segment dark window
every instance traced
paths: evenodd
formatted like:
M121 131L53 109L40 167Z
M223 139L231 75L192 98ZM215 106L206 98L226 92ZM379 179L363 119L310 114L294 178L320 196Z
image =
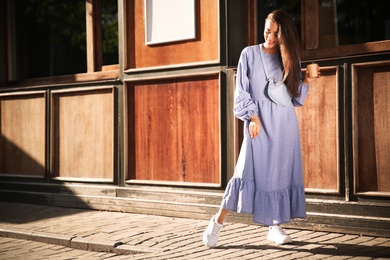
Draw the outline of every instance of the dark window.
M85 0L62 1L50 0L19 0L17 1L9 1L14 14L9 17L15 25L15 29L9 36L15 47L14 56L10 57L15 65L16 73L13 78L20 79L53 76L80 73L86 72L86 35Z
M107 65L118 64L118 14L117 1L109 0L101 0L102 12L101 17L102 27L102 61L103 65Z
M386 40L390 40L390 15L387 6L389 0L319 0L319 27L320 47L332 47L336 46Z

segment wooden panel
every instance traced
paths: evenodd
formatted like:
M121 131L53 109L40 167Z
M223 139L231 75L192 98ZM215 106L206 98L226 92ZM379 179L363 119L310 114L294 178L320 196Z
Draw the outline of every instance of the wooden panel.
M377 175L378 191L390 192L390 136L389 132L390 126L390 93L389 89L390 85L390 66L386 66L384 67L379 67L374 70L373 84L374 88L374 125L375 147Z
M373 114L374 116L373 93L373 78L372 68L360 68L358 74L361 75L356 81L360 85L365 87L357 87L356 91L357 99L355 115L357 118L357 126L358 136L356 141L358 146L357 151L357 159L358 175L357 180L358 190L362 191L377 190L377 180L375 174L368 174L371 172L376 172L376 165L374 135L374 121ZM371 179L375 177L375 181Z
M389 89L390 83L390 66L388 62L383 64L378 63L368 64L356 64L354 67L354 82L353 86L354 92L354 153L356 154L354 163L355 168L356 192L390 192L390 138L388 131L390 124L390 106L388 101L390 97Z
M15 175L28 175L44 177L46 172L45 157L45 117L46 113L45 108L45 94L42 92L38 93L21 94L0 96L0 116L1 120L0 127L1 131L0 142L0 173Z
M128 82L129 140L129 178L139 180L185 182L210 183L220 183L220 152L219 75L190 79L174 79L149 82Z
M53 144L52 165L52 171L53 177L68 178L88 178L108 180L113 180L114 158L113 160L114 139L113 118L114 114L113 95L113 88L102 88L100 89L78 90L56 91L52 93L52 121L53 127L52 140Z
M338 99L337 72L337 68L321 68L321 77L311 84L309 94L305 102L304 106L296 109L299 122L301 137L302 154L304 173L304 180L305 188L309 189L317 189L335 192L339 190L339 179L338 146Z
M126 69L154 67L157 66L169 66L177 64L215 61L219 61L219 6L217 0L196 0L196 39L187 41L178 42L149 46L145 45L144 0L128 0L126 8L127 12L126 16L128 21L127 28L127 37L126 41L128 58L127 59Z

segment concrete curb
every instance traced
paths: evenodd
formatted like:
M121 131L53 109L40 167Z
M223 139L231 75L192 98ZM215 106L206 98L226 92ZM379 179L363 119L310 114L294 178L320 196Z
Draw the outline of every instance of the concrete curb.
M109 252L124 255L147 253L163 252L163 250L157 250L145 247L139 246L132 246L124 244L119 241L99 240L90 240L82 238L72 235L65 235L56 233L28 231L20 229L9 227L0 227L0 237L5 237L17 239L20 239L44 243L63 246L75 249L87 251L104 252Z

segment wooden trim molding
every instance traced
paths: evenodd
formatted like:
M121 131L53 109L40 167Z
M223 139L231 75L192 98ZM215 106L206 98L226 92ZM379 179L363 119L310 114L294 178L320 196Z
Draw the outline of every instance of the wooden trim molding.
M332 48L320 49L305 50L301 51L301 57L302 61L320 60L339 59L356 56L368 56L371 54L390 54L390 40L385 41L371 42L359 44L347 45L340 46Z
M131 185L137 184L150 185L169 186L175 186L190 187L195 188L199 187L204 188L220 188L221 184L206 183L186 182L163 181L156 181L140 180L136 180L132 179L130 180L126 180L125 183Z
M36 78L17 81L9 82L7 88L0 88L0 91L13 89L17 87L29 87L42 86L46 88L49 86L56 86L60 85L78 83L82 83L102 81L113 81L111 80L118 81L119 79L119 69L115 69L114 65L109 67L107 67L108 71L102 71L90 73L83 73L70 75L56 76L52 77Z

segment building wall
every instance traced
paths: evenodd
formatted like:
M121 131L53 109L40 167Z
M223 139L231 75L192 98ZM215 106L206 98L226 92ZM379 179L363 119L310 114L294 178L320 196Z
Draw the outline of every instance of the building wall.
M232 174L242 138L242 124L232 114L236 67L239 54L246 45L257 44L261 38L260 1L241 1L195 0L194 4L196 33L194 39L147 45L145 41L145 0L118 0L119 65L101 66L99 55L92 51L99 47L93 35L97 23L87 23L89 35L88 69L86 73L37 79L9 80L10 63L3 58L0 62L2 70L0 77L0 192L2 199L76 207L87 207L188 217L207 218L218 206L224 187ZM374 234L390 234L389 199L390 195L389 160L390 145L387 134L389 109L387 101L390 72L390 41L383 41L334 47L328 46L334 39L326 38L327 46L321 46L324 41L319 35L318 5L301 0L302 65L303 71L309 62L318 62L321 67L321 78L311 85L310 94L304 106L296 109L301 132L305 185L310 220L292 224L303 228L338 229ZM0 34L9 36L9 28L3 18L0 22ZM10 58L6 42L1 42L0 47L3 55ZM250 216L233 215L231 220L250 221ZM1 6L0 10L8 10L4 1ZM88 9L90 3L98 5L99 1L86 3ZM90 19L99 19L95 12Z

